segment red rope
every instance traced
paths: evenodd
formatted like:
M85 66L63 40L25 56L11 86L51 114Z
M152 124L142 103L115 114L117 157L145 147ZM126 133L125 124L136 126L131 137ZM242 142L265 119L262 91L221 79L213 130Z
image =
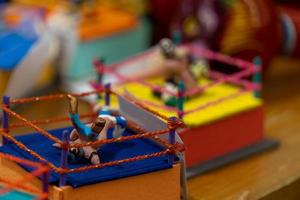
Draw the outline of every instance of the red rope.
M176 93L170 91L165 89L158 85L147 82L143 80L135 79L134 79L130 77L125 76L119 73L115 70L111 68L107 67L103 68L102 66L100 67L96 67L97 72L100 73L106 73L111 74L120 80L120 83L118 84L121 84L125 82L134 82L139 83L146 86L150 88L154 91L161 92L163 92L170 95L175 96L176 96ZM95 88L97 88L96 86Z
M185 46L192 52L192 54L201 58L204 58L217 61L220 62L230 65L235 66L242 69L252 69L256 68L254 64L238 58L234 58L226 55L215 52L208 49L205 49L197 45L189 45Z
M222 98L217 99L216 101L212 101L205 104L197 108L187 111L184 112L185 115L198 111L205 109L211 106L213 106L219 104L224 101L226 100L230 100L231 99L239 96L248 91L247 89L243 89L237 92Z
M235 73L231 75L225 75L221 77L220 76L218 77L220 78L213 82L211 82L201 87L198 87L194 89L188 90L190 91L185 92L184 96L186 96L190 97L195 95L199 93L200 92L206 91L208 89L214 86L220 85L220 84L228 82L241 83L240 78L251 75L253 73L253 69L247 69L239 72ZM212 72L212 75L214 75L218 72Z
M197 56L201 58L204 58L217 61L222 62L226 64L232 65L242 69L247 68L255 68L253 63L237 58L233 58L229 56L219 53L203 48L196 44L189 44L179 46L182 47L186 48L195 56ZM136 56L134 56L123 61L115 64L110 65L106 65L106 67L108 67L112 69L116 69L130 64L136 63L136 62L145 60L147 57L154 53L154 49L150 49L150 50Z
M233 78L227 80L227 82L233 83L234 84L243 86L245 88L250 88L248 89L252 88L254 90L260 90L261 88L261 84L256 84L252 82L247 80L248 79L241 79L233 77ZM223 73L215 71L210 71L210 76L214 79L221 79L227 77L227 75ZM241 76L240 78L242 78Z
M246 68L243 70L239 72L235 73L231 75L227 75L223 74L225 76L216 76L217 72L211 71L210 74L211 76L218 77L218 80L215 81L207 84L203 86L194 88L184 92L183 96L186 97L191 97L203 92L211 87L227 82L233 83L244 86L245 87L249 87L249 84L243 80L239 80L244 77L249 76L258 71L260 71L260 69L252 67L256 65L251 64L251 68ZM122 82L118 83L121 84L125 82L135 82L143 85L149 88L154 91L158 91L159 92L168 94L173 96L178 97L178 93L175 93L168 90L158 85L152 84L147 82L143 80L134 79L122 75L113 69L111 68L105 67L104 69L101 65L101 68L96 68L98 72L101 71L101 73L107 73L111 74L115 76ZM93 83L92 85L96 90L99 86L100 87L97 83Z

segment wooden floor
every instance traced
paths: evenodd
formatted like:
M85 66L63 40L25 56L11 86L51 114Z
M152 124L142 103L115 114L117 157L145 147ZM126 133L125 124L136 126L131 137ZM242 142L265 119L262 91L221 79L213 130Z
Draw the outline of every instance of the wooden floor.
M267 136L281 141L281 146L279 149L266 152L241 161L203 175L199 176L188 181L189 200L250 200L254 199L273 200L296 200L300 199L300 61L292 61L282 58L278 58L274 62L266 80L263 96L266 104L266 132ZM47 118L55 115L58 113L67 113L66 101L62 103L50 102L39 103L32 105L17 107L18 113L25 115L30 119L37 116L40 118ZM82 104L80 110L88 110L89 106ZM25 130L19 130L20 133ZM46 126L48 128L53 126Z

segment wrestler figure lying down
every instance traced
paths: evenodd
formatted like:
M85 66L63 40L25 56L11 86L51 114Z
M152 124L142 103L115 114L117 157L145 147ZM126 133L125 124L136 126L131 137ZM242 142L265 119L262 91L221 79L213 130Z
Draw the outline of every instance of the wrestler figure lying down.
M189 90L198 87L198 80L203 77L208 77L209 66L208 62L204 59L198 58L193 57L186 48L182 47L177 47L170 39L164 38L159 42L158 47L159 51L154 55L154 59L152 59L150 66L143 69L134 73L130 74L130 78L137 80L144 80L154 78L162 77L165 79L165 83L163 87L168 91L176 94L178 91L178 86L179 82L183 82L186 90ZM176 104L176 98L172 96L168 93L157 94L164 101L166 105L175 106Z
M70 143L83 143L100 140L121 137L127 125L126 119L116 113L112 113L109 109L105 108L101 109L97 118L90 124L85 124L81 122L78 112L78 102L77 98L73 97L72 95L68 95L69 103L69 114L74 127L70 135ZM95 145L93 146L87 146L80 148L73 148L69 149L68 156L68 161L71 163L75 163L82 162L82 160L86 159L92 164L100 164L100 158L97 152L101 146ZM59 148L61 146L55 142L54 146Z

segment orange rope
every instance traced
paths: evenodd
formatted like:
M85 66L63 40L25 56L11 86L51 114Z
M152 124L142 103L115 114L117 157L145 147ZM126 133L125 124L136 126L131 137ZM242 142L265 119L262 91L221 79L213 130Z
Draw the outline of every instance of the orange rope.
M0 157L12 161L22 164L29 166L38 168L43 167L41 164L37 163L27 160L13 156L12 155L6 154L0 152Z
M78 148L86 146L98 145L115 142L119 142L123 141L136 139L141 138L150 138L154 139L167 146L167 149L163 151L146 155L136 156L131 158L103 163L96 165L91 165L72 169L68 169L57 167L53 164L49 162L44 158L34 151L29 149L22 143L18 141L13 137L9 135L7 131L2 131L2 135L9 140L13 142L16 146L32 155L34 157L44 162L52 169L58 173L70 173L86 171L87 170L101 168L141 160L173 153L184 150L184 146L178 143L172 145L156 136L167 133L171 130L170 129L174 130L180 127L184 127L183 121L179 120L169 120L169 118L164 116L153 110L135 101L133 101L136 105L142 108L167 121L168 127L169 129L157 131L150 132L146 132L141 128L137 125L133 123L129 123L127 127L141 133L136 135L127 136L123 137L84 143L78 144L69 144L67 145L57 138L53 136L45 130L37 126L36 124L45 124L53 122L65 121L69 119L68 117L62 117L53 119L29 121L20 115L14 112L8 108L3 104L2 107L4 111L22 121L22 123L13 124L9 127L29 126L36 130L49 139L59 144L64 148L69 148L74 147ZM41 97L35 97L16 100L11 100L10 103L15 104L26 103L36 101L59 99L65 98L67 94L59 94L57 95L52 95ZM71 94L78 97L81 96L86 96L91 94L95 94L101 92L100 90L96 91L79 94ZM91 117L96 116L96 114L88 114L82 117ZM108 90L112 94L118 94L113 91ZM104 88L102 91L106 91Z
M43 195L43 192L42 192L37 189L31 187L25 186L23 182L14 182L1 178L0 177L0 182L8 186L8 188L20 189L31 193L39 196Z
M48 168L40 164L13 156L6 154L0 152L0 157L8 160L12 161L29 166L38 168L35 171L13 182L12 182L2 179L0 181L5 182L3 183L9 186L1 191L0 190L1 195L2 195L9 192L13 189L22 189L32 193L39 196L41 198L45 198L49 195L44 193L30 187L22 187L24 183L24 182L28 182L32 180L34 178L42 174L43 173L47 172L50 170ZM22 184L21 186L20 188L20 184Z
M10 102L12 104L20 104L34 102L40 101L55 100L66 98L68 94L56 94L52 95L38 97L34 97L19 99L11 99ZM88 92L83 93L79 94L71 94L72 96L79 97L89 96L89 95L101 93L102 92L106 90L102 89L99 89L99 90Z
M37 126L20 115L14 112L10 109L5 106L2 106L2 109L10 115L22 121L29 126L36 130L43 135L49 139L55 142L56 143L58 143L62 145L62 141L58 139L49 133L45 130Z
M78 144L69 144L68 146L69 148L74 147L80 148L81 147L94 145L98 145L115 142L120 142L122 141L136 139L144 137L152 137L158 135L167 133L170 130L163 130L161 131L157 131L145 133L143 134L128 136L106 140L94 141L96 142L90 142ZM36 128L35 129L48 138L55 142L57 141L57 143L61 144L62 147L66 146L62 144L62 141L53 136L46 131L38 127L34 122L37 122L38 124L55 122L68 120L70 118L66 117L62 117L62 118L43 120L29 121L24 118L23 123L15 124L11 126L9 126L13 128L22 126L27 124L32 127L34 128L32 125L36 126ZM134 126L133 123L129 123L127 128L131 128L135 130L141 131L143 130L137 127L139 126ZM96 116L96 114L87 114L83 117L89 117ZM48 135L50 135L54 139L49 138ZM19 117L21 116L15 116L18 118L21 120ZM173 124L174 127L177 124ZM25 120L27 121L25 123L24 119ZM32 124L31 126L30 123Z
M28 121L36 125L45 124L47 124L55 122L61 122L68 121L71 119L67 116L63 116L65 117L59 117L50 119L40 120L36 120ZM15 123L10 125L9 128L12 129L26 126L27 124L25 122L21 122L19 123ZM97 115L96 113L93 113L89 114L84 114L80 115L81 120L82 119L96 117Z
M60 118L55 118L43 120L35 120L29 122L36 124L35 125L52 123L55 122L59 122L68 121L69 119L69 117L58 117ZM147 132L133 122L132 121L128 121L128 128L132 130L137 133L141 134ZM170 145L167 141L163 140L162 139L155 136L152 138L167 147L171 146ZM20 123L16 123L12 124L9 128L12 129L25 126L27 124L23 122ZM96 117L97 115L96 113L92 113L90 114L84 114L80 115L81 120L82 119L92 117Z
M70 169L60 168L62 167L57 167L45 159L35 152L29 149L22 143L16 140L16 139L5 132L2 132L2 135L6 138L13 142L17 146L25 151L29 153L36 158L46 163L52 169L58 173L70 173L86 171L86 170L93 169L101 168L110 166L117 165L128 162L132 162L140 160L164 155L170 153L174 153L175 150L179 151L183 151L183 149L182 145L177 144L173 145L169 148L164 151L156 153L140 156L138 156L131 158L115 161L105 163L96 165L92 165L79 168Z
M130 121L128 121L127 127L133 131L139 134L146 133L147 131L140 127L135 123ZM154 140L155 140L167 148L170 148L171 144L170 144L166 141L162 139L157 136L153 136L153 137L150 138Z
M70 148L74 147L77 148L88 146L101 145L109 143L119 142L136 139L142 138L151 137L162 134L168 133L170 131L168 130L160 130L162 131L157 131L149 132L141 134L126 136L117 138L101 140L96 141L92 142L80 143L68 144L67 147Z
M22 143L18 141L12 136L5 132L1 132L2 136L11 141L12 142L21 149L25 151L26 152L27 152L37 159L44 162L52 169L57 172L59 171L59 168L54 165L53 164L49 162L44 158L34 151L28 148Z
M15 181L15 182L19 183L23 183L28 182L42 174L48 171L48 168L46 167L41 167L43 168L39 168L34 171L30 173L25 175L25 176L20 179Z
M167 154L171 153L171 151L170 149L166 149L166 150L159 152L146 155L136 156L132 158L130 158L114 161L103 163L102 164L90 165L78 168L70 169L63 169L62 168L61 173L73 173L85 171L93 169L95 169L107 167L115 165L118 165L130 162L133 162L145 159L162 156Z

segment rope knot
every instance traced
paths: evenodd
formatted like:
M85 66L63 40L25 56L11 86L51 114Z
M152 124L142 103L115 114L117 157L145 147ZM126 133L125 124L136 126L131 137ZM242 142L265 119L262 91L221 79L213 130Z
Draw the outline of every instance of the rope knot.
M178 128L186 128L186 126L182 120L178 118L174 117L172 117L168 119L167 122L168 128L171 130L176 130Z

